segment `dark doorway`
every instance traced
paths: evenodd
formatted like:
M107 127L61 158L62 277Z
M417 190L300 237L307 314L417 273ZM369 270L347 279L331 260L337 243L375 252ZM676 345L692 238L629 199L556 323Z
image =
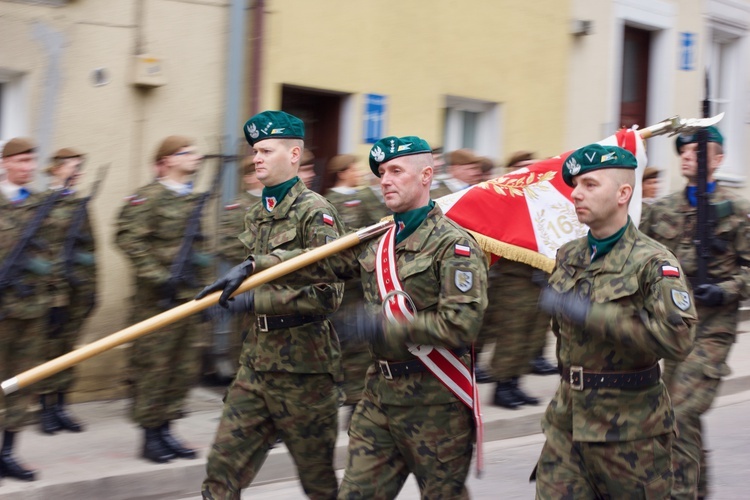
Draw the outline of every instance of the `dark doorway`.
M320 193L324 188L323 184L325 164L339 152L339 134L342 99L345 94L329 92L298 87L283 84L281 106L282 110L301 118L305 125L305 147L314 154L316 178L312 189Z
M647 116L651 32L627 26L624 31L622 66L620 125L628 128L635 124L641 127L647 126L646 120Z

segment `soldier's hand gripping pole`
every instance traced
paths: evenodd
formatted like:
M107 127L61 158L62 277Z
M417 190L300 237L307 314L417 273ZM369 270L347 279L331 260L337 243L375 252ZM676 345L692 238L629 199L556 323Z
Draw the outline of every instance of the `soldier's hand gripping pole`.
M24 372L2 382L2 390L6 395L14 392L108 350L141 337L162 327L201 311L217 303L222 291L217 291L198 300L193 300L152 317ZM251 276L245 280L233 295L239 294L310 265L332 255L352 247L387 230L394 223L389 220L378 223L342 237L332 242L304 253Z

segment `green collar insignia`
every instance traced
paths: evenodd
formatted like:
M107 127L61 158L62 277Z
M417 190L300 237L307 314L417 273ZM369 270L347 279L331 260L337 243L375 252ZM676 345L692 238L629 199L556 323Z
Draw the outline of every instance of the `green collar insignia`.
M272 212L275 207L283 200L286 195L299 180L299 178L295 176L294 178L272 187L263 187L262 194L263 206L268 212Z
M404 240L416 230L427 217L428 213L435 207L435 201L431 200L428 204L422 207L402 213L398 213L394 214L394 221L396 224L397 229L396 238L396 244L398 244Z
M589 247L591 251L591 262L609 253L616 243L618 242L625 232L630 222L630 218L628 215L628 222L619 230L614 234L606 238L600 240L593 237L590 230L588 233L587 238Z

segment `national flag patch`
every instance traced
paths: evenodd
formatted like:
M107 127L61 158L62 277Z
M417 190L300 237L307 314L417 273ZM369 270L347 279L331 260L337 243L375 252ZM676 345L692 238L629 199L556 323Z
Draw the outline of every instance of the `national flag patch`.
M233 204L225 205L224 209L228 211L235 210L240 207L240 205L239 203L235 203Z
M334 224L334 219L331 215L327 214L323 214L323 222L328 225L331 226L335 225Z
M678 267L669 265L663 265L661 268L661 275L665 277L674 277L679 278L680 276L680 272Z
M456 244L454 249L455 255L463 256L467 257L471 255L471 250L469 246L462 245L458 244Z
M355 207L360 205L361 204L361 200L357 199L355 200L351 200L344 202L344 206L347 207Z
M128 202L136 198L137 195L133 194L134 195L131 195L124 197L124 201L126 201Z
M141 205L147 201L147 198L143 197L144 198L135 198L135 197L129 201L131 206L136 206Z

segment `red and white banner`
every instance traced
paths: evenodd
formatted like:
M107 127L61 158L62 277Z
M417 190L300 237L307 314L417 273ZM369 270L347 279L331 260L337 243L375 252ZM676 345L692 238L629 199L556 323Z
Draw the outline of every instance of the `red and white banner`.
M448 217L475 235L482 248L493 255L493 260L501 256L550 271L558 248L567 242L586 235L588 228L578 222L571 196L572 189L563 182L561 167L572 151L559 156L540 161L530 166L479 184L436 200ZM631 151L637 158L636 184L630 206L630 217L638 225L641 209L641 178L647 162L644 143L636 130L624 129L603 140L598 144L617 145Z

